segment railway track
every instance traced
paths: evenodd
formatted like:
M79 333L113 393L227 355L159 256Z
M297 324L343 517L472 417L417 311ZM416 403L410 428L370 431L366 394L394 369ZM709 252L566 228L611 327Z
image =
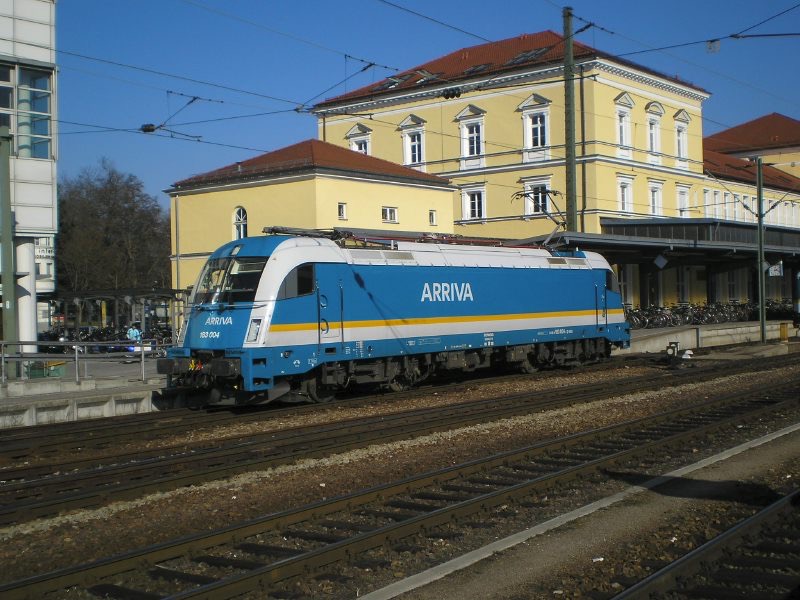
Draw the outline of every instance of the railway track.
M620 383L610 382L600 385L586 385L550 390L544 400L536 392L367 418L337 422L324 426L300 427L224 440L209 447L209 443L135 452L110 458L76 461L53 465L4 470L0 487L0 526L53 516L67 510L95 508L113 501L137 498L147 493L167 490L231 476L240 473L271 468L300 459L326 456L378 443L410 438L444 430L628 394L656 389L688 382L708 381L720 375L717 369L698 371L669 371ZM735 369L725 368L726 376L747 366L738 365Z
M311 578L340 581L339 572L373 572L391 568L392 556L422 551L428 538L456 539L511 504L536 509L543 505L546 495L605 469L633 465L638 471L659 463L665 453L679 453L691 447L691 442L783 410L796 410L800 395L800 381L794 380L764 390L739 392L701 404L542 443L384 485L350 495L279 513L202 535L197 535L92 563L1 586L0 593L4 598L41 598L45 593L62 591L71 598L87 593L112 598L225 598L253 592L258 598L286 597L294 581Z
M180 409L107 418L60 423L41 426L4 429L0 446L0 478L17 464L31 462L41 463L38 476L44 476L48 468L64 471L62 464L54 464L68 456L94 454L113 459L119 456L113 449L131 442L140 446L145 442L157 441L166 435L175 436L194 431L222 427L228 424L242 424L282 419L291 416L320 411L320 405L300 405L286 406L278 404L269 406L259 406L198 410ZM477 383L483 384L531 377L520 375L503 375L499 376L486 376L466 382L444 377L436 383L407 392L389 394L356 396L326 404L323 409L334 409L342 404L351 407L373 404L377 401L390 402L435 390L443 392ZM643 359L626 359L602 365L588 365L582 369L586 372L648 362ZM538 374L540 378L560 377L564 371L549 371Z
M786 496L618 595L614 600L647 600L653 598L668 598L675 600L698 598L745 598L749 600L775 600L800 597L800 490Z

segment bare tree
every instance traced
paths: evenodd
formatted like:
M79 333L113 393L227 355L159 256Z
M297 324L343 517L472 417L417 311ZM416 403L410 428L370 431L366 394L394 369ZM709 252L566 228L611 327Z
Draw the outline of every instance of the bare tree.
M102 160L97 168L85 168L74 178L63 179L59 184L59 232L56 257L58 278L61 289L76 292L94 289L112 289L144 287L168 287L170 283L170 267L169 263L170 241L169 218L156 199L144 191L142 182L136 176L119 172L108 160Z

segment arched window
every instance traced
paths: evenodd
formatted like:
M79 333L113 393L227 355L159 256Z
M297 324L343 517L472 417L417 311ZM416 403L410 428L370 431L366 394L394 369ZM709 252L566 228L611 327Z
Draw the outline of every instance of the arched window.
M245 209L239 206L235 211L234 216L234 239L241 239L247 237L247 213Z

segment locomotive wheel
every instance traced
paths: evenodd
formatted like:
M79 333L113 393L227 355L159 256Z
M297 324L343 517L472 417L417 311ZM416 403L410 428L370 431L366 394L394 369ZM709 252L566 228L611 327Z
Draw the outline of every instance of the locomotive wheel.
M519 368L522 373L531 374L535 373L540 369L528 358L527 358L519 364Z
M387 386L391 391L395 392L399 392L407 390L413 387L413 383L409 381L406 377L401 376L394 379L387 384Z
M303 381L301 389L304 394L308 396L313 402L321 404L330 402L336 397L333 389L324 385L319 381L319 377L315 374L311 374Z
M429 365L423 374L415 365L413 369L408 369L396 377L387 384L388 389L394 392L406 391L417 385L429 377L433 371L433 367Z

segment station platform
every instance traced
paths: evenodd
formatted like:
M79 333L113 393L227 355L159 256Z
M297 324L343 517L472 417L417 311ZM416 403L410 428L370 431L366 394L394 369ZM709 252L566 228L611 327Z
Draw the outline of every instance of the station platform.
M633 354L664 353L670 344L676 344L680 351L691 350L701 350L738 345L752 345L751 352L770 351L765 346L797 339L799 331L790 321L768 321L765 330L767 344L761 344L761 329L758 321L702 325L692 325L654 329L640 329L631 331L631 346L627 349L614 351L613 355Z
M0 429L8 428L150 412L157 410L153 403L153 394L166 385L166 378L155 374L155 361L146 363L145 378L141 377L141 364L124 361L114 364L93 366L96 376L82 378L76 383L73 365L67 364L53 376L12 380L0 387ZM666 356L670 344L681 357L689 349L693 360L738 360L760 356L774 356L797 352L800 361L800 332L787 321L769 321L766 330L767 343L760 344L760 327L758 322L752 322L637 330L632 331L631 348L614 351L613 355L643 355Z

